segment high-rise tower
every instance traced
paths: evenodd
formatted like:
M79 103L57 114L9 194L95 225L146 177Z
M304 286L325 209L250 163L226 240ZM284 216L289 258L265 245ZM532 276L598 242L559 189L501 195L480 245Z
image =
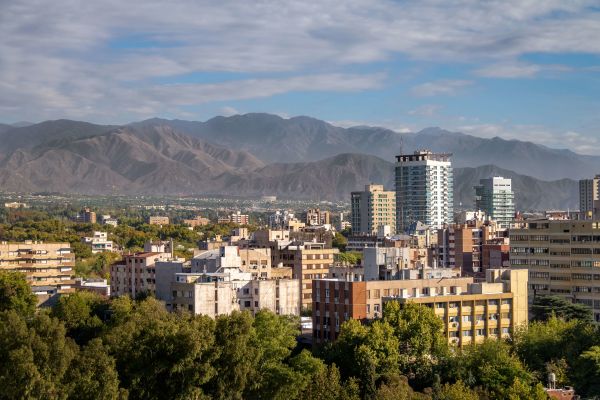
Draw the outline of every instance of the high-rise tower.
M413 222L419 221L434 229L441 229L445 223L453 222L453 173L450 158L452 154L444 153L434 153L428 150L420 150L408 155L396 155L396 165L395 169L397 232L405 232Z
M512 190L512 182L510 178L496 177L485 179L481 179L479 185L475 186L475 205L477 210L484 211L489 218L497 222L501 228L509 228L514 218L515 209L514 202L514 194Z

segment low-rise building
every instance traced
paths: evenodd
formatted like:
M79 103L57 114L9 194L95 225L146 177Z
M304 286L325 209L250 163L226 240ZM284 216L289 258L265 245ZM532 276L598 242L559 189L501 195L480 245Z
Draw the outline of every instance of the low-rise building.
M29 208L28 204L20 202L8 202L3 204L5 208L14 209L18 209L22 208L24 209Z
M96 213L89 208L86 207L80 212L75 216L74 221L78 223L89 223L93 224L97 222Z
M148 224L153 225L169 225L169 217L165 216L150 216L148 219Z
M472 277L437 279L411 279L401 280L352 282L328 279L313 281L313 339L316 344L337 339L342 323L350 319L355 319L363 321L381 317L385 303L389 301L397 301L403 304L410 302L420 303L433 308L436 314L444 323L444 332L450 343L462 345L481 341L485 338L507 337L516 327L527 323L528 318L527 297L527 272L515 270L487 270L486 275L486 282L474 283Z
M114 227L117 227L118 225L118 219L109 215L102 215L100 219L101 224L106 225L110 225Z
M93 278L89 279L80 278L76 278L74 287L76 291L86 291L95 293L106 297L110 297L110 285L106 279Z
M112 240L108 240L107 232L95 231L91 237L86 237L82 238L82 243L90 247L93 254L101 252L111 252L115 250Z
M199 216L194 217L196 218L190 219L185 219L183 220L183 224L191 227L204 226L210 224L210 219Z
M33 293L37 295L39 304L43 303L57 295L74 292L74 276L75 256L70 247L70 243L46 243L39 241L27 241L18 243L0 242L0 270L17 271L23 273L31 286Z

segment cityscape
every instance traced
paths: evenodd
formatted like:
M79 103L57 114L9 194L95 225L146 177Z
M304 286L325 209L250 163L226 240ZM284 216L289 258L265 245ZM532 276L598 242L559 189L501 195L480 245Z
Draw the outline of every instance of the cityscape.
M420 2L379 0L348 2L171 2L91 3L58 1L50 8L28 0L15 0L0 10L0 227L0 399L201 400L283 399L288 400L600 400L600 148L599 123L600 8L593 2Z

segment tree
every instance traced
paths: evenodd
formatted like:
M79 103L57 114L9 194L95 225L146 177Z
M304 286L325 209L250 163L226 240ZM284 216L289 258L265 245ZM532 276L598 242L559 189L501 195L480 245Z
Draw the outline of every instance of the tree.
M69 336L76 340L77 344L84 344L92 338L99 336L103 326L101 318L108 308L107 302L100 296L94 293L81 291L72 294L68 296L62 296L52 309L52 315L63 321L67 330Z
M69 399L78 400L94 399L105 400L110 400L119 398L119 381L115 366L115 359L109 356L100 339L93 339L83 349L73 361L65 377L66 389Z
M178 399L199 398L203 394L202 388L214 375L214 322L209 317L184 314L168 313L160 302L151 297L134 305L128 313L126 303L119 303L120 312L103 338L110 354L114 357L122 386L128 390L132 398L155 399Z
M400 371L419 387L423 388L431 385L433 377L433 371L438 362L448 354L448 343L443 334L443 324L431 308L415 303L407 303L402 305L398 302L388 302L384 307L383 319L392 327L399 342L400 364Z
M32 293L31 288L26 280L25 275L19 272L7 271L0 271L0 311L13 310L23 316L32 315L35 311L37 300L36 296Z
M70 339L66 337L66 331L61 322L42 313L38 314L27 320L12 310L0 312L0 389L0 399L32 398L53 399L66 399L66 392L64 388L64 377L78 351L77 345Z
M518 358L511 354L509 345L501 340L486 339L483 343L469 346L454 356L444 370L449 374L448 380L460 380L472 387L480 386L489 393L491 399L506 399L513 383L518 379L521 384L531 387L534 380L532 375L528 372ZM514 388L512 392L516 392L518 388Z
M344 252L348 243L348 241L346 237L340 233L336 232L332 240L332 247L337 248L341 251L339 252Z
M420 393L415 392L410 386L406 377L396 374L386 374L380 378L379 386L373 398L377 400L421 400L430 399L430 397Z
M592 346L581 354L575 366L574 380L579 393L586 396L600 396L600 346Z
M530 309L532 316L532 320L539 321L547 321L553 315L566 320L578 319L582 321L591 322L593 321L593 314L590 308L582 304L576 303L572 303L561 297L557 296L541 296L537 295L534 299Z
M473 390L467 386L460 380L453 384L447 383L435 390L434 390L432 398L434 400L479 400L479 395Z

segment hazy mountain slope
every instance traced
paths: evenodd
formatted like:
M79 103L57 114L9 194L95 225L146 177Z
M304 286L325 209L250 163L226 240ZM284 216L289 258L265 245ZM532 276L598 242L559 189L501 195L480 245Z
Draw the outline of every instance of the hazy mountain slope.
M566 178L577 179L589 176L600 170L600 157L579 155L568 150L558 150L528 142L496 138L488 139L435 128L428 128L416 133L401 134L384 128L366 127L340 128L323 121L307 117L297 117L285 119L275 115L254 113L229 117L217 117L204 122L151 119L133 125L146 125L163 124L190 135L235 149L247 150L267 163L278 162L300 162L315 161L342 153L362 153L375 155L391 162L402 148L405 153L424 148L436 151L453 153L453 162L456 167L475 167L480 165L491 164L541 179L550 180Z
M203 185L209 184L210 180L226 172L252 170L262 167L263 163L247 152L238 152L204 142L175 132L170 127L158 127L143 129L127 127L102 135L55 144L41 145L33 149L20 149L14 152L2 162L0 169L0 186L9 191L35 191L44 190L64 192L99 193L115 190L128 193L199 193L204 191Z
M52 142L58 143L70 141L76 139L100 135L115 129L115 126L99 125L79 121L65 120L55 120L27 126L19 127L12 127L3 132L0 128L0 154L8 155L13 151L20 148L25 148L29 149L45 143Z

